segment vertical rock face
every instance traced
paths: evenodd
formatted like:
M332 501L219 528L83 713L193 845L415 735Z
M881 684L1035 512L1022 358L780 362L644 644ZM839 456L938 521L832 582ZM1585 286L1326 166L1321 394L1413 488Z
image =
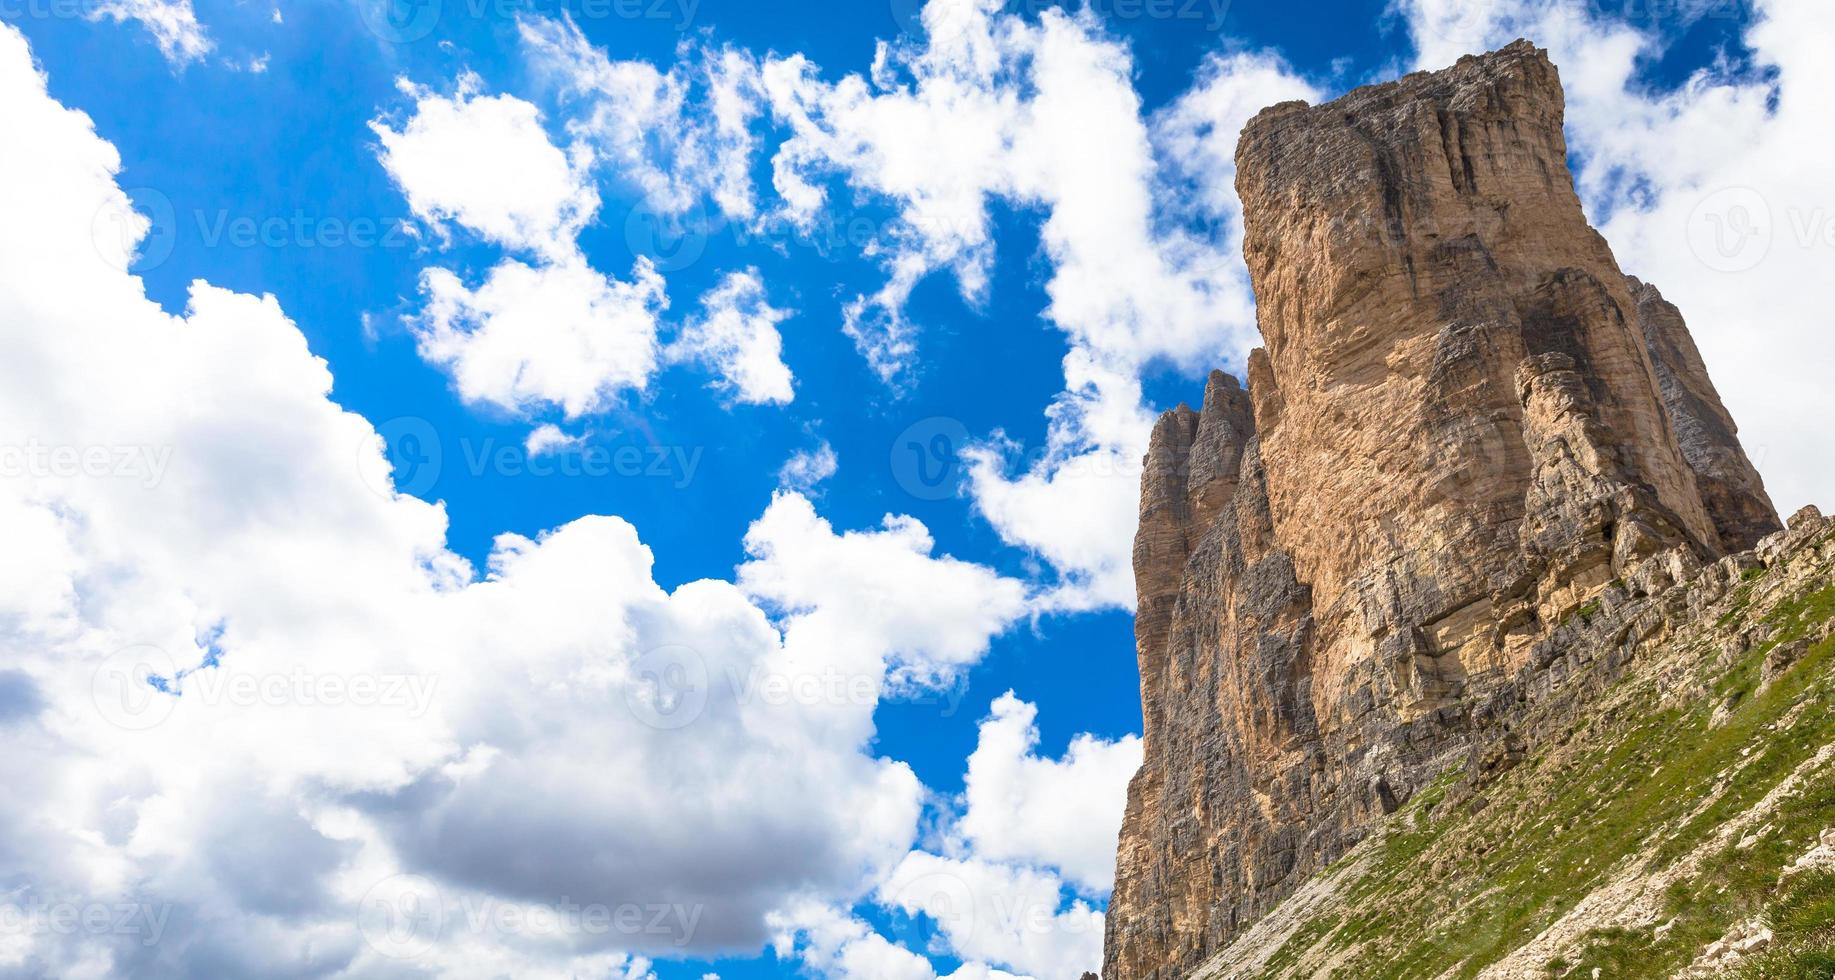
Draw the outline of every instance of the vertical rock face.
M1721 546L1729 552L1749 550L1763 537L1782 529L1773 505L1737 438L1737 427L1722 403L1678 309L1663 298L1657 287L1630 278L1643 335L1658 379L1660 392L1683 454L1695 475L1702 498L1721 535Z
M1587 224L1565 163L1560 80L1544 53L1523 41L1490 55L1361 90L1317 108L1291 102L1262 111L1244 130L1236 164L1264 349L1251 356L1247 394L1227 375L1213 374L1201 413L1182 407L1160 419L1146 461L1135 560L1146 761L1132 784L1109 914L1105 978L1179 978L1403 802L1451 757L1470 750L1490 719L1484 706L1528 661L1550 629L1614 581L1652 592L1700 561L1749 546L1779 522L1674 306L1620 271L1604 240Z

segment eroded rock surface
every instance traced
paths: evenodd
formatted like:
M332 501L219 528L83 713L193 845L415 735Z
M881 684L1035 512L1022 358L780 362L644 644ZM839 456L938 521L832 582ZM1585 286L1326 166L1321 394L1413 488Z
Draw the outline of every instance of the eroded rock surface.
M1566 166L1560 79L1542 50L1520 43L1313 107L1291 102L1266 109L1245 127L1236 164L1264 349L1251 356L1247 393L1229 375L1213 374L1201 412L1183 406L1160 419L1146 460L1134 561L1140 602L1136 633L1145 723L1145 763L1131 786L1108 921L1105 978L1181 978L1408 800L1450 760L1494 741L1492 700L1544 650L1550 630L1608 590L1651 596L1780 526L1676 308L1619 269L1605 241L1587 224Z

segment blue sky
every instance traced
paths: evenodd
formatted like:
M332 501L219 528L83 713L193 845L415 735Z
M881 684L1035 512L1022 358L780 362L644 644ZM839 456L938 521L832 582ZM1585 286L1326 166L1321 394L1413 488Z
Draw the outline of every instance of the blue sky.
M644 450L643 471L654 470L654 447L671 454L667 474L599 477L473 471L475 457L522 443L526 421L472 411L452 397L447 379L419 359L399 317L413 308L421 262L415 238L388 229L412 212L378 161L369 121L403 106L397 77L439 87L467 69L484 77L492 91L534 95L516 40L515 15L557 15L567 5L454 0L419 41L398 45L377 39L355 9L336 3L199 5L219 52L192 70L174 71L147 35L71 19L21 20L59 100L88 112L123 155L122 187L161 193L175 213L170 256L141 266L151 296L176 310L195 277L244 292L272 292L334 372L336 400L380 423L402 416L429 420L452 456L424 496L448 502L454 550L480 561L499 531L532 534L585 513L615 513L632 521L656 551L661 584L727 575L742 556L740 541L790 454L826 437L846 468L824 497L824 513L840 526L868 526L890 511L922 518L945 551L1024 575L1027 555L1002 546L965 499L906 493L891 465L897 438L911 424L942 417L952 439L1000 430L1034 450L1045 442L1044 406L1062 387L1063 338L1038 316L1044 304L1035 212L1004 210L996 216L1001 257L987 304L963 304L944 274L924 283L912 303L925 332L917 379L901 391L882 386L836 327L842 302L884 276L860 255L855 221L877 230L891 211L870 201L827 217L813 230L687 232L699 258L669 272L669 295L683 312L723 269L756 264L796 316L785 324L787 359L799 382L792 406L724 408L689 371L671 371L651 395L607 414L603 445ZM1137 90L1148 113L1185 91L1206 54L1235 47L1275 49L1329 93L1389 74L1411 54L1404 22L1378 2L1338 2L1311 8L1205 0L1160 18L1124 3L1103 20L1135 53ZM613 57L667 65L684 39L808 55L831 76L868 69L877 40L911 35L910 4L839 5L817 12L787 4L652 0L576 9L580 29ZM1042 712L1047 745L1062 745L1077 730L1114 736L1139 729L1129 614L1121 610L1040 623L1038 634L1002 637L964 699L983 703L1016 684L1047 707L1064 697L1068 710ZM639 196L612 178L583 249L603 268L624 270L639 252L666 254L673 231L625 233ZM922 718L899 745L934 787L949 787L972 740L973 708L945 733ZM1157 407L1199 400L1202 377L1167 369L1148 375ZM367 220L377 227L375 247L319 245L324 228ZM281 219L288 229L237 245L233 223ZM1688 37L1725 41L1731 21L1699 20ZM268 58L261 75L223 70L215 59ZM1240 372L1239 351L1217 350L1215 366ZM492 250L459 248L458 260L486 264ZM1066 4L1009 4L1023 14ZM895 722L880 737L901 739Z
M107 0L63 7L22 1L1 7L46 76L48 99L83 112L120 157L112 181L150 221L129 269L159 308L204 323L193 282L273 301L330 373L329 399L379 432L394 479L353 443L348 468L328 475L310 454L238 455L208 485L237 502L239 530L294 492L357 487L390 515L337 524L347 569L403 527L470 567L402 588L470 591L520 582L541 623L572 616L515 558L568 555L556 530L591 514L622 518L654 559L641 588L676 594L673 612L630 613L617 629L660 616L685 636L728 614L682 610L687 584L714 579L753 605L723 630L803 665L864 651L870 703L835 724L837 759L793 764L780 787L861 783L849 806L896 782L890 829L853 848L809 843L823 870L761 869L719 938L668 948L497 943L576 976L1015 975L1085 967L1107 890L1081 828L1113 829L1141 730L1127 568L1137 458L1152 414L1200 397L1207 369L1238 370L1254 336L1228 164L1235 126L1274 98L1326 97L1525 33L1552 49L1570 85L1570 141L1585 202L1630 271L1656 279L1689 315L1781 506L1803 504L1827 481L1802 410L1827 359L1810 296L1766 319L1767 341L1814 348L1779 377L1753 350L1752 304L1828 256L1814 232L1789 239L1787 216L1815 214L1820 183L1803 172L1816 147L1779 121L1823 86L1801 42L1830 26L1811 4L1678 3L1198 2L987 5L972 17L906 0L840 5L681 0L582 3L346 0ZM657 895L727 895L720 873L641 861L674 810L630 828L593 807L674 792L689 810L771 790L712 769L539 804L557 816L495 825L481 814L527 793L557 750L589 778L620 746L516 741L487 724L487 694L474 691L420 750L403 749L395 777L302 764L271 791L326 883L324 897L258 905L280 937L271 961L195 938L141 956L148 976L213 962L226 972L376 975L374 944L328 961L290 950L300 936L336 933L356 874L410 873L453 893L551 903L568 896L516 852L529 837L615 827L597 859L645 867ZM257 662L294 617L341 615L355 598L284 613L236 596L233 583L124 537L110 544L189 617L210 666ZM234 430L231 446L288 446L300 427L264 426L258 394L237 406L149 370L136 376L195 440ZM1703 258L1692 224L1724 188L1757 195L1774 216L1763 261ZM960 929L899 883L942 875L986 908L1002 894L1050 895L1041 930ZM788 804L734 811L734 848L834 833ZM297 544L223 546L256 583L311 591L326 579L277 572ZM434 775L470 765L512 774L483 801L462 792L417 811ZM134 900L213 920L174 872L142 868ZM630 742L631 772L669 772L669 758L726 751L710 741ZM151 407L81 375L103 431ZM20 498L80 515L105 511L67 486L32 483ZM86 619L92 660L152 630ZM261 392L268 363L213 365L198 356L194 384L232 376ZM156 601L94 598L74 571L69 617ZM682 100L619 130L660 87L639 68L664 72ZM470 863L416 854L429 841L507 852ZM551 324L579 289L592 314L538 340L528 325ZM56 680L20 655L31 703L55 703ZM589 340L622 331L642 346L583 363ZM485 283L505 269L537 278L533 292L491 296ZM311 389L309 360L296 350L275 390ZM473 670L459 641L433 652L444 678ZM749 111L723 130L715 98L720 78ZM220 740L240 729L202 720L161 727ZM608 663L641 666L652 652L614 638ZM1704 132L1765 151L1750 158L1702 143ZM49 891L53 870L21 867L10 877ZM197 805L190 823L228 819L228 802ZM21 175L37 174L33 143L14 143ZM610 571L594 608L624 603ZM774 757L753 745L731 757L743 768ZM966 782L971 756L985 760L979 798ZM175 460L213 451L174 436ZM504 653L503 678L534 675Z

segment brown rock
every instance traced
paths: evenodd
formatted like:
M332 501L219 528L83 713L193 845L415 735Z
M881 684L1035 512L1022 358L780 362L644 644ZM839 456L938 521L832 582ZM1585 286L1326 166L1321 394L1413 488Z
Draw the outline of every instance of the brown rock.
M1720 533L1721 550L1735 553L1753 548L1761 538L1781 529L1776 510L1738 439L1735 423L1723 404L1677 308L1662 297L1657 287L1629 278L1640 322L1666 409L1684 455L1696 477L1698 489Z
M1146 460L1135 559L1146 762L1130 786L1102 974L1110 980L1181 978L1400 806L1449 763L1475 757L1486 772L1515 763L1528 749L1492 728L1528 669L1579 670L1562 653L1602 604L1654 594L1778 523L1675 309L1620 271L1603 239L1587 225L1565 164L1560 80L1543 52L1522 41L1492 54L1361 90L1318 108L1290 102L1264 111L1245 128L1236 164L1264 349L1251 356L1247 394L1227 375L1213 374L1200 413L1183 406L1160 419ZM1656 620L1627 628L1640 637L1663 626Z
M1768 653L1762 666L1761 683L1768 685L1784 674L1806 654L1811 645L1809 640L1803 639L1788 643L1781 644Z

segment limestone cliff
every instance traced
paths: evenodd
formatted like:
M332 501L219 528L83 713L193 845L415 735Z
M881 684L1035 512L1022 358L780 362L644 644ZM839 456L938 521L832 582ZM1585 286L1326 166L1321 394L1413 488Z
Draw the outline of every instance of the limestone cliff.
M1145 763L1131 785L1108 921L1105 978L1182 978L1372 830L1456 760L1500 742L1527 674L1545 668L1556 628L1608 592L1633 600L1663 594L1727 553L1749 548L1781 525L1675 307L1619 269L1606 243L1587 223L1566 165L1559 76L1543 52L1523 41L1447 69L1357 90L1327 105L1287 103L1262 111L1243 131L1236 167L1263 347L1250 358L1247 392L1229 375L1213 374L1200 412L1182 407L1159 420L1145 464L1134 560L1139 602L1136 634L1145 724Z

